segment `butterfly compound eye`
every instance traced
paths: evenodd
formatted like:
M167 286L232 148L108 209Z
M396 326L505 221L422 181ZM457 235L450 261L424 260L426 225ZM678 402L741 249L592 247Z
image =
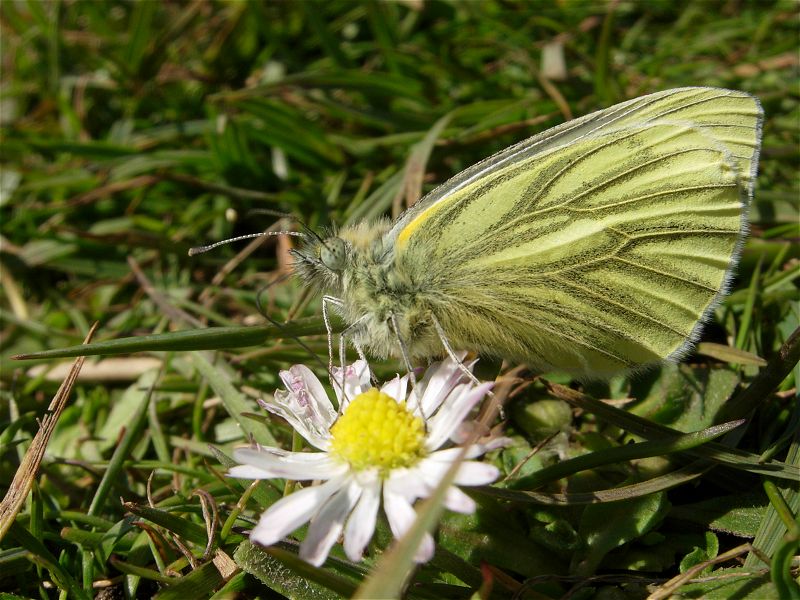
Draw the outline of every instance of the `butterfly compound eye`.
M320 249L320 253L319 257L322 263L329 269L336 272L341 272L344 268L346 261L346 246L344 240L336 237L332 237L325 240Z

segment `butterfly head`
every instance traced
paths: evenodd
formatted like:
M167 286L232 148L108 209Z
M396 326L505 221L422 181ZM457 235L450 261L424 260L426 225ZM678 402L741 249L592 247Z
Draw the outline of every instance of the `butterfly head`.
M351 250L349 243L337 236L330 236L324 237L314 234L306 237L306 241L301 248L290 251L295 260L294 266L297 273L301 278L311 284L326 290L337 290L341 285L341 277L348 263Z

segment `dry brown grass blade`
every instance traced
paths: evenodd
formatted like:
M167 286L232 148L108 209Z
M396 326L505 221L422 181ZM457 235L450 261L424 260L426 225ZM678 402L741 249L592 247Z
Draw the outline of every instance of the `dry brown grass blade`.
M749 543L745 543L730 550L712 559L699 563L691 568L667 581L647 597L647 600L665 600L672 597L675 592L683 585L690 582L693 578L707 567L713 565L729 561L749 551L753 550L753 546Z
M50 404L47 412L41 420L39 429L25 454L10 486L0 505L0 540L1 542L19 512L32 487L33 481L37 474L47 446L59 418L65 406L85 359L83 356L76 358L69 373L62 383ZM99 323L95 323L91 328L83 343L89 343Z
M85 364L78 377L78 381L87 382L126 382L135 381L146 371L159 368L164 361L160 359L149 357L112 357ZM27 371L26 375L30 378L44 377L47 381L62 381L68 376L73 366L68 361L54 365L46 364L38 364Z

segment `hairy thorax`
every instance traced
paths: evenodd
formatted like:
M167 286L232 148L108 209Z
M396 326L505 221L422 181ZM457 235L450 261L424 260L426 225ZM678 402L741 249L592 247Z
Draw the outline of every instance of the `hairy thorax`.
M419 269L410 269L397 259L392 248L385 247L383 238L373 238L373 243L366 247L352 246L349 266L342 274L341 287L339 291L343 305L340 310L345 322L354 326L348 334L354 344L363 348L371 355L382 358L389 356L401 356L400 343L404 343L411 359L441 354L442 348L431 318L434 300L425 285L424 272Z
M348 342L377 358L402 357L404 345L409 359L424 358L442 355L444 348L434 325L433 314L442 315L440 298L436 293L437 286L432 285L432 265L406 263L407 258L396 253L394 244L388 233L391 225L387 220L370 224L362 223L326 237L310 236L300 249L293 251L296 272L303 280L322 293L337 299L332 304L345 322L344 336Z

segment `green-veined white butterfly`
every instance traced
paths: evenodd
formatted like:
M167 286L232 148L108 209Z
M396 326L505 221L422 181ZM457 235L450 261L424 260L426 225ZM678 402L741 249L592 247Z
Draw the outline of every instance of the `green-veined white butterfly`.
M679 359L691 349L703 325L727 291L747 231L747 208L752 197L761 137L762 111L757 99L743 92L706 87L672 89L640 97L563 124L518 143L470 167L433 190L391 224L388 220L348 227L324 239L312 233L294 254L298 275L323 293L323 309L332 302L344 318L347 336L357 348L379 357L398 355L407 361L466 350L525 363L537 370L562 370L584 378L603 377L658 361Z

